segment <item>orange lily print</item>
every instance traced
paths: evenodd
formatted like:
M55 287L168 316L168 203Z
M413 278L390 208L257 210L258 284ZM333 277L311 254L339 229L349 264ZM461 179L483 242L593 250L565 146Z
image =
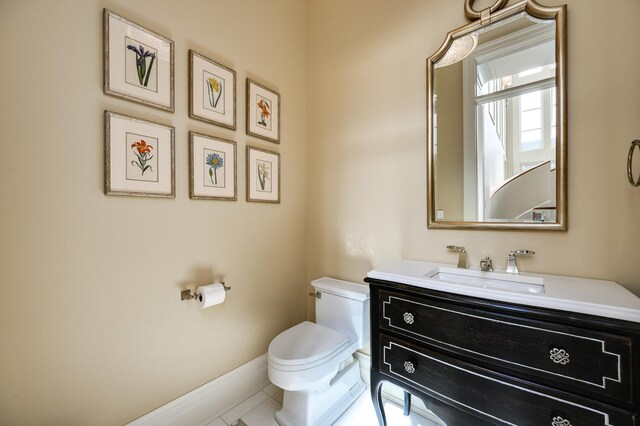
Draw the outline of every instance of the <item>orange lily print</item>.
M266 119L270 117L270 110L271 108L268 101L264 99L260 99L260 100L257 104L258 107L260 111L260 119L257 124L262 126L267 127L267 124Z
M138 161L131 161L131 164L135 165L141 170L141 174L144 175L145 171L150 170L153 172L151 165L146 165L147 162L153 158L151 151L154 147L151 145L146 143L146 141L141 139L141 140L132 144L131 147L137 157Z

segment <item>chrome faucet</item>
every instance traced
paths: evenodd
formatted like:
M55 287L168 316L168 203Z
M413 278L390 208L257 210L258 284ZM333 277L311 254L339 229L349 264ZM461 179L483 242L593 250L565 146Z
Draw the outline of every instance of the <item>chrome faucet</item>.
M516 259L517 256L528 255L532 255L536 253L530 250L522 249L514 250L509 252L507 262L506 272L509 273L518 274L518 271Z
M480 262L480 267L482 271L493 271L492 261L490 257L488 255L485 259Z
M468 269L469 267L467 257L467 253L465 247L453 245L447 245L446 248L453 251L459 252L459 258L457 267L459 268L463 268Z

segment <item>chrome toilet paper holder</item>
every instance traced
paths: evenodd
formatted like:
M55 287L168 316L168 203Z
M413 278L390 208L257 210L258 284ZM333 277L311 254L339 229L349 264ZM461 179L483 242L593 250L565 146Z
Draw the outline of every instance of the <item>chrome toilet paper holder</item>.
M180 294L181 294L181 301L188 300L194 300L202 301L202 297L200 294L194 293L193 294L191 290L182 290ZM231 287L226 286L224 281L223 281L218 284L221 284L226 292L232 289L231 288Z

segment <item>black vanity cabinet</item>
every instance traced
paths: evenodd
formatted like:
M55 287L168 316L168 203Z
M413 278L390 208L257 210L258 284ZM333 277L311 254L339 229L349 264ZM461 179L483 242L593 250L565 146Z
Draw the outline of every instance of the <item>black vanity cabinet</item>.
M381 401L381 384L386 381L396 384L425 403L426 407L449 426L508 425L586 426L591 425L640 426L640 324L596 316L514 304L443 292L370 278L366 278L370 288L371 318L371 392L380 425L387 425Z

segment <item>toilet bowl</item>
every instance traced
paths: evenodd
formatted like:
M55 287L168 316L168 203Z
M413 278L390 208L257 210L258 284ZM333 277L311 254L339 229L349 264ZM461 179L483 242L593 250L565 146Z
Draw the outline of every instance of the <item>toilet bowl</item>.
M282 409L275 413L276 421L282 426L327 426L336 421L365 389L358 362L352 356L355 351L369 344L369 310L367 286L328 278L322 278L311 283L316 289L316 323L305 321L283 332L273 339L268 349L268 372L271 382L285 390Z

